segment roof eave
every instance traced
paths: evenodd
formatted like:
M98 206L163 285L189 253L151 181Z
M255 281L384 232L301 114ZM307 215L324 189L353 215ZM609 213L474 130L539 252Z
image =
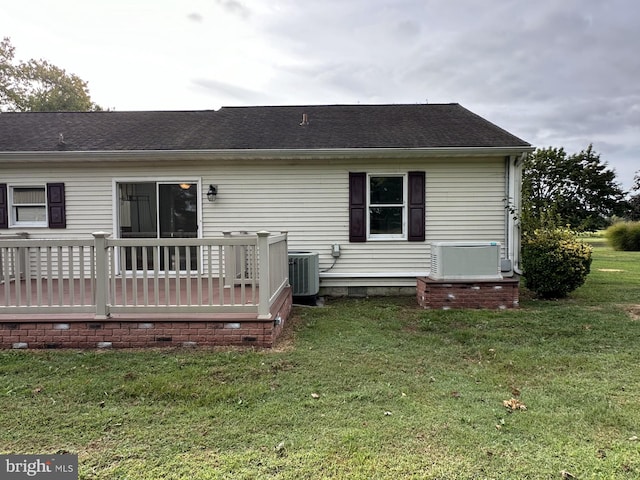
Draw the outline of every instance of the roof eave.
M26 163L38 161L56 162L99 161L109 160L114 161L148 160L203 159L277 159L370 158L458 157L475 157L516 155L534 151L534 147L527 145L501 147L436 147L414 148L343 148L321 149L219 149L197 150L118 150L96 151L36 151L0 152L0 161Z

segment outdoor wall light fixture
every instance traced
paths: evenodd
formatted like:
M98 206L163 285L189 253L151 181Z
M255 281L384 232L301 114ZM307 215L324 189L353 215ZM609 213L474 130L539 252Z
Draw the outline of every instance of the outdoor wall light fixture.
M214 202L216 198L218 192L218 188L217 185L215 185L211 184L207 192L207 198L209 202Z

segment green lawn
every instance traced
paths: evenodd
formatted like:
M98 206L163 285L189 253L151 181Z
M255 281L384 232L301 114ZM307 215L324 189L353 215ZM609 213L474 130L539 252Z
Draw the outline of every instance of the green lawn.
M361 479L438 478L560 479L564 470L581 479L640 478L640 253L614 252L598 242L588 283L564 301L539 301L524 295L518 311L423 311L412 298L329 300L325 308L295 307L295 319L279 347L271 351L205 350L87 351L0 351L0 453L78 453L81 479L291 479L350 478ZM502 402L513 399L527 409L511 411Z

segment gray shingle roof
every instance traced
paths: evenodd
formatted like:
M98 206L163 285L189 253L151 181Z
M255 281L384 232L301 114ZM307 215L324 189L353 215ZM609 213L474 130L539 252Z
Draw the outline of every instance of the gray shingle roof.
M322 149L361 148L509 147L530 147L528 143L457 104L398 104L392 105L268 106L260 107L225 107L217 111L173 111L0 113L0 152L39 151L213 150L254 149ZM304 114L308 115L308 125L300 125Z

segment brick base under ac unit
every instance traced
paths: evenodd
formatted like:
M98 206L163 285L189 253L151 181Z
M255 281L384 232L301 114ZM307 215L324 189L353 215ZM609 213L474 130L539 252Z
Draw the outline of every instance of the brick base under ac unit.
M499 280L477 281L458 280L454 281L435 280L428 277L417 277L417 298L419 305L427 309L504 309L517 308L519 304L519 276Z

